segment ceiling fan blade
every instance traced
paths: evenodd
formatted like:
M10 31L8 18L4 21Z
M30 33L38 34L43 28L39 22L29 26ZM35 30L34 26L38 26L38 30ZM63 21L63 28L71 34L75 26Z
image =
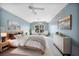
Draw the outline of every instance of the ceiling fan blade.
M33 3L31 3L28 7L29 9L33 9Z
M31 6L27 6L30 8L28 9L33 9L33 7Z
M28 7L29 9L40 10L44 10L44 8L34 7L33 3L31 3Z
M31 3L28 7L30 9L31 9L34 14L37 14L36 10L44 10L45 8L34 7L34 4Z
M44 8L33 7L33 9L38 10L44 10Z

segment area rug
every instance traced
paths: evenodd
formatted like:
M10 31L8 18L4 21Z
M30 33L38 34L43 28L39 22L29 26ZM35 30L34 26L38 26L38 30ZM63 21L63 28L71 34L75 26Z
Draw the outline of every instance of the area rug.
M15 49L9 53L11 54L9 55L18 56L42 56L40 52L32 50L26 49L17 48Z

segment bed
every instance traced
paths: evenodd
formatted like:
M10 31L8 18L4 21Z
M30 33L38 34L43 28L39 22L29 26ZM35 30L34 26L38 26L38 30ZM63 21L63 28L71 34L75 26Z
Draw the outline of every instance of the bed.
M45 52L45 50L46 46L44 45L46 45L45 40L45 38L43 36L39 35L29 35L31 36L23 37L24 36L20 37L16 38L17 39L9 40L10 47L13 48L11 47L15 48L13 47L18 48L22 50L23 49L24 50L25 49L29 49L30 50L39 52L40 54L44 54Z

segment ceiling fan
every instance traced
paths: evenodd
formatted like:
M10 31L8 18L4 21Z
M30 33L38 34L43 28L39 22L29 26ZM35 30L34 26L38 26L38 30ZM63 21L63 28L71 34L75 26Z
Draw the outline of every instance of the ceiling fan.
M43 8L35 7L34 4L31 3L28 7L30 9L31 9L34 14L37 14L36 10L45 10L45 8Z

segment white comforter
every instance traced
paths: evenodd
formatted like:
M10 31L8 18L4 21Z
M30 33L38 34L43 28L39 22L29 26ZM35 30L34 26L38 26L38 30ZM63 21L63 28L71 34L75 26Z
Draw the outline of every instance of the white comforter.
M25 46L30 48L31 49L42 49L40 50L44 51L44 47L41 43L37 41L29 40L25 45Z
M15 46L16 47L20 47L18 46L25 47L29 47L31 49L38 49L44 51L45 49L45 41L43 37L39 36L29 36L28 38L22 37L24 38L15 39L10 41L11 45Z
M24 46L24 45L26 41L25 39L20 40L22 39L15 39L10 41L11 45L16 47L20 46Z

